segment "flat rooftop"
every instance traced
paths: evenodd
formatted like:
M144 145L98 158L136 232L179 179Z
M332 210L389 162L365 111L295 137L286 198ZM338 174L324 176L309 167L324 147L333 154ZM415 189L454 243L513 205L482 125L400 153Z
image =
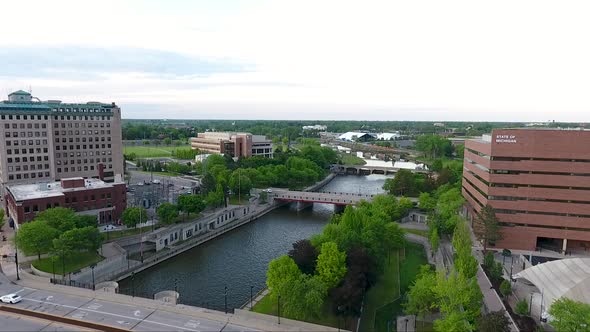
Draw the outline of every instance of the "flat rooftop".
M74 191L87 190L97 188L106 188L113 187L114 183L106 183L102 180L89 178L91 179L84 179L84 187L68 188L63 189L61 181L50 182L31 184L12 185L5 187L12 195L16 201L23 201L43 198L63 196L65 192L70 192ZM79 180L83 178L69 178L64 180Z

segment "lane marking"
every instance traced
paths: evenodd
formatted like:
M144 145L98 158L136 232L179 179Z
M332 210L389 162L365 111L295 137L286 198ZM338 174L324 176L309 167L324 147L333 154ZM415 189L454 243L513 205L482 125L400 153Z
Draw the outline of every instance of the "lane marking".
M136 310L135 312L134 310L134 315L135 317L139 317L141 316L141 312L140 310Z
M159 322L136 318L112 313L89 309L82 309L78 307L67 305L57 303L53 302L39 300L28 298L22 298L25 300L31 301L39 303L44 303L62 307L66 308L70 308L76 310L81 310L88 311L100 314L113 316L115 317L133 320L164 326L171 328L178 329L185 329L191 331L197 332L201 332L200 330L192 329L185 327L177 326Z

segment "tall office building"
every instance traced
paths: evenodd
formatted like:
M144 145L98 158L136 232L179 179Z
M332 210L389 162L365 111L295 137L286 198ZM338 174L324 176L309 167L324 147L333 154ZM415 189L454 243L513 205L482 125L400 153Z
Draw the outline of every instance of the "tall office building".
M95 102L81 103L63 103L58 100L41 101L25 91L15 91L8 96L8 100L0 102L0 176L2 197L6 185L25 184L49 182L78 177L89 178L98 178L107 182L122 181L124 167L123 163L121 135L121 110L115 103L109 104Z
M583 251L590 250L590 131L583 130L535 129L503 129L492 131L491 135L485 135L480 139L466 140L465 145L462 191L467 202L469 219L473 221L476 213L488 203L493 208L500 222L503 238L494 245L499 248L534 250L538 248L547 248L559 251Z

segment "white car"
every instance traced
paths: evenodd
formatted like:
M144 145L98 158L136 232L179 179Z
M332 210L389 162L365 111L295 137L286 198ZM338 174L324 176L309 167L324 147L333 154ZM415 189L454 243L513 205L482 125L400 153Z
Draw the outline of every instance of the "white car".
M156 179L152 180L152 183L155 184L159 184L162 182L160 181L161 180Z
M107 225L103 227L103 231L111 231L116 229L117 228L113 225Z
M138 186L142 186L145 184L142 182L137 183Z
M272 189L269 188L265 190L264 191L268 193L272 193Z
M0 301L4 303L9 303L14 304L20 302L22 299L19 295L15 294L10 294L0 297Z

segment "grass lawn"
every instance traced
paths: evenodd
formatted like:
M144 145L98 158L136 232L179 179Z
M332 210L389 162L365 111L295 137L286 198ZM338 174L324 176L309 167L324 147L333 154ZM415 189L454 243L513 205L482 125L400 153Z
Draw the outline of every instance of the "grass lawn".
M147 174L151 174L163 176L167 176L171 177L180 176L184 175L184 174L168 172L166 171L152 171L154 172L146 171L137 171L139 172Z
M334 314L330 307L330 304L327 300L324 304L322 311L318 316L320 318L308 320L307 322L316 324L320 325L329 326L337 328L344 328L344 322L343 318L340 318L340 322L341 326L339 326L338 316ZM277 314L277 304L276 300L272 300L270 295L267 295L263 298L254 306L252 311L260 313L265 314L276 316ZM347 318L346 329L351 330L354 323L354 318ZM281 313L281 317L283 317L283 313ZM286 319L290 317L285 316Z
M345 165L365 165L366 163L366 161L361 158L360 158L355 155L343 153L342 152L341 157L342 163Z
M152 227L153 226L145 226L147 227L139 228L132 228L123 230L115 231L109 231L107 236L107 232L102 233L105 240L110 240L128 236L134 235L151 231Z
M427 230L409 229L404 228L404 229L407 233L411 233L414 234L428 238L428 232Z
M363 310L363 315L367 310L367 306L369 303L370 293L375 292L377 299L380 300L379 295L384 294L381 298L383 304L375 309L374 329L371 330L370 321L364 322L365 314L361 320L361 331L387 331L387 322L390 321L390 331L395 331L395 322L393 318L403 313L404 294L408 291L409 287L415 279L421 265L428 264L426 255L422 246L418 244L408 243L405 249L405 259L399 260L399 271L396 266L392 266L394 262L392 253L392 264L386 268L386 272L378 280L378 284L373 287L367 294L365 307ZM375 291L374 289L384 282L384 277L388 270L392 273L386 283L390 285L387 291L392 291L392 286L397 284L399 288L398 298L388 303L385 299L390 298L388 293L383 293L385 288L379 288ZM394 273L399 273L399 279L395 279ZM371 320L368 316L366 320Z
M182 146L123 146L123 153L126 154L134 153L140 158L163 157L168 157L172 156L172 152L176 150L190 150L190 147Z
M71 255L70 257L66 257L65 262L65 273L74 272L79 270L92 264L102 261L104 258L95 252L80 252ZM33 261L32 265L39 270L49 273L53 273L53 267L51 257L47 257L40 260ZM55 266L56 274L61 274L63 271L63 267L61 258L56 258Z
M400 288L399 261L399 254L397 250L392 251L389 263L386 263L383 274L379 276L375 285L369 289L365 296L364 305L361 317L361 323L359 329L362 332L368 332L375 331L375 322L377 309L398 299L400 295L399 286ZM388 324L386 320L384 324Z

